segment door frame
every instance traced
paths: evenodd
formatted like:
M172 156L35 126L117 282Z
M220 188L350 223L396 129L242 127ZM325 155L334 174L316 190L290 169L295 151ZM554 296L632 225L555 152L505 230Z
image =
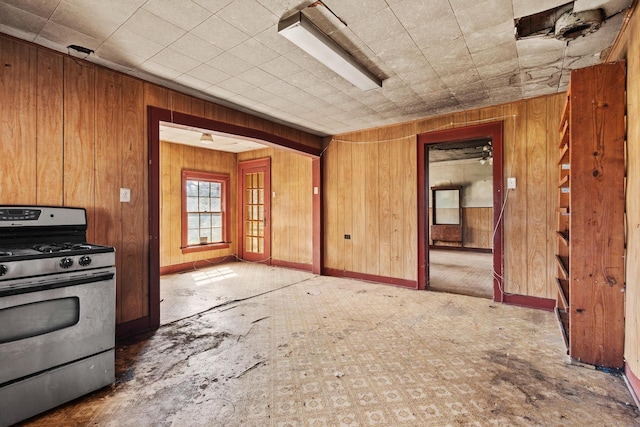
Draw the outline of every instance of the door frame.
M271 201L272 197L271 190L271 158L261 158L257 159L237 162L238 172L237 186L238 184L237 195L238 206L237 217L238 244L237 247L238 255L245 260L245 231L246 225L245 216L246 200L245 183L244 179L246 173L253 169L265 169L264 193L265 209L264 215L266 222L264 230L264 244L265 250L264 259L246 259L247 261L263 263L271 266Z
M279 130L281 134L284 129L274 126L270 127L271 132L174 111L159 107L147 106L148 204L147 214L148 220L149 246L145 250L145 261L148 276L148 299L140 302L147 307L147 315L137 319L122 323L117 325L116 336L122 337L157 328L160 324L160 169L160 143L159 130L160 122L179 124L257 139L266 145L289 150L313 158L312 178L314 187L313 206L313 270L319 272L322 264L321 226L322 220L321 195L321 157L322 149L312 147L274 133Z
M495 232L493 236L493 271L495 272L493 282L493 300L499 302L504 302L503 281L503 218L502 214L503 194L503 122L500 121L420 134L417 139L418 185L418 289L425 290L428 284L428 256L429 252L428 243L428 221L427 217L429 200L427 192L428 188L428 145L441 143L456 142L485 138L491 138L493 150L493 228Z

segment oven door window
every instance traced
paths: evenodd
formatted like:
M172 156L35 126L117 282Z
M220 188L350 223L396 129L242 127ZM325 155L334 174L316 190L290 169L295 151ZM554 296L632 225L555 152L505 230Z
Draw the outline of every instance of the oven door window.
M4 326L0 330L0 344L16 341L27 338L49 333L75 325L79 322L80 308L79 297L68 297L66 298L53 299L0 309L0 325Z

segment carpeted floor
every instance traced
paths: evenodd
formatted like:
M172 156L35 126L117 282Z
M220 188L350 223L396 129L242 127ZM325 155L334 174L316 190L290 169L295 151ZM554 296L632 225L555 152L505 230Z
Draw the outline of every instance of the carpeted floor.
M437 292L424 292L351 280L315 276L308 273L249 264L233 263L224 266L240 277L250 278L243 285L230 278L209 283L210 292L220 296L216 308L169 323L135 342L123 343L117 348L117 381L114 385L28 421L25 426L467 426L638 426L638 412L621 376L569 364L554 313L497 304L489 300Z

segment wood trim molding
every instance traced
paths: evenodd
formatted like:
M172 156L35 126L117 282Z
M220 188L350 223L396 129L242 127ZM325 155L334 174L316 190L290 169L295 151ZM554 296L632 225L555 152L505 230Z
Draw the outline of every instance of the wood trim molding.
M503 298L501 302L506 304L524 307L528 308L539 309L547 311L553 311L556 305L556 301L554 299L542 298L532 296L520 295L507 294L503 294Z
M273 259L271 261L271 265L286 268L299 270L312 272L313 268L313 264L299 263Z
M323 275L346 278L350 278L359 280L368 281L414 289L418 289L418 285L415 280L411 280L382 276L367 274L336 269L328 268L324 268L322 272Z
M235 256L230 255L226 256L200 260L192 262L177 264L166 266L160 267L160 275L173 274L196 269L201 268L210 267L214 265L219 264L223 262L232 262L236 261Z
M625 363L624 373L627 385L630 392L637 406L640 404L640 398L639 400L640 392L640 379L634 373L631 369L628 363Z
M500 215L503 198L503 121L487 123L419 134L417 139L418 205L418 289L426 289L428 276L428 233L427 214L429 205L427 196L428 182L428 152L427 145L446 142L455 142L485 138L491 138L492 142L494 159L493 166L493 224L496 230L493 241L493 267L496 274L494 280L494 300L498 302L504 302L503 286L500 279L503 275L503 226Z

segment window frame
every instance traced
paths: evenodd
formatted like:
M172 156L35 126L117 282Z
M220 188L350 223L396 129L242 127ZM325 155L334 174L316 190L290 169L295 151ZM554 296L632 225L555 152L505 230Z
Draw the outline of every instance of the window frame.
M231 206L230 201L230 178L229 174L224 174L208 172L189 170L182 170L181 189L181 196L182 200L181 211L181 249L183 254L218 249L230 248L230 219L231 215L229 211ZM222 242L192 245L188 245L188 223L187 200L187 193L186 184L188 180L215 182L221 184L221 201L222 223Z

